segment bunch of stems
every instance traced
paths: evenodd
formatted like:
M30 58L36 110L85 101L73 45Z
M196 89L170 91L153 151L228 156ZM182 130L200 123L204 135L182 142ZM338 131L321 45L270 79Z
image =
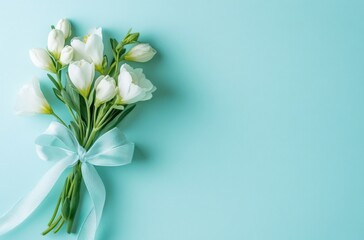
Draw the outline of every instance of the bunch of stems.
M79 159L66 179L52 216L48 224L47 228L41 235L46 235L52 231L56 234L66 223L67 227L67 233L71 233L73 229L75 217L80 204L80 191L82 180L81 162ZM108 118L116 111L121 111L116 109L117 103L117 99L113 102L107 105L97 106L91 101L85 97L82 99L87 111L87 119L82 119L82 116L78 115L66 102L61 96L58 96L59 100L62 101L67 108L74 121L79 127L81 130L81 121L85 121L86 127L81 139L78 139L80 145L87 151L92 145L96 139L98 134L108 122ZM52 76L48 76L53 80L55 87L58 91L64 90L64 87L62 83L62 67L59 63L55 62L57 71L56 75L57 81ZM122 60L118 53L115 60L107 71L103 69L100 73L108 72L108 74L113 73L114 78L118 73L119 62ZM67 128L71 128L55 113L52 109L52 115Z

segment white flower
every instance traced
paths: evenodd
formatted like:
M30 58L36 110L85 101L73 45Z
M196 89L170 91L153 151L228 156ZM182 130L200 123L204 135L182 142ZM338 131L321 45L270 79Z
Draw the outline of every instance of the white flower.
M70 46L66 46L62 49L60 57L60 61L63 66L66 65L68 65L73 59L74 51L72 47Z
M53 29L52 29L49 34L48 37L48 49L54 56L54 57L58 59L63 48L65 43L65 40L63 32L61 30Z
M89 63L84 60L79 60L81 61L77 61L70 64L68 69L69 77L71 81L78 90L82 96L86 98L89 94L91 86L92 83L94 78L95 72L94 64L93 63Z
M101 76L97 79L95 83L96 89L96 104L97 106L101 104L109 101L115 97L116 93L116 83L115 79L107 75L105 76Z
M80 41L82 40L76 38L72 39L71 44L71 45L74 49L75 53L75 57L74 55L75 60L79 60L83 59L89 62L90 63L94 63L97 69L98 70L102 69L102 65L104 52L104 47L102 37L102 30L103 29L100 28L93 30L89 35L85 37L84 41Z
M22 87L18 93L15 108L16 114L20 115L41 114L52 114L52 109L45 98L40 88L38 80L34 79L32 83L31 84L27 84Z
M56 29L61 30L63 32L64 36L65 40L66 39L72 35L71 24L67 19L60 19L57 24L56 27Z
M121 99L121 104L130 104L135 102L148 100L152 98L152 93L157 89L145 76L141 68L134 69L127 64L123 64L121 67L120 72L118 79L119 96Z
M37 67L54 73L56 72L56 70L51 58L48 53L45 49L35 48L36 49L31 49L29 52L30 58L33 64Z
M149 44L141 43L143 44L139 44L131 48L128 53L126 53L124 57L125 59L125 60L137 62L146 62L152 59L155 54L156 54L156 50L152 48Z

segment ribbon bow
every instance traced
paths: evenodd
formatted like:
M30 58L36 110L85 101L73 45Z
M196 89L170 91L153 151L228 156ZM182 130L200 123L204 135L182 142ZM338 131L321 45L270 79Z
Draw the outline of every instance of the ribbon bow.
M72 167L80 160L82 163L81 169L84 182L93 204L89 214L83 222L78 238L80 240L93 240L101 218L106 197L106 193L104 185L94 166L120 166L130 163L132 159L134 148L134 144L128 141L118 128L114 128L104 134L98 138L88 151L82 147L69 129L57 122L52 122L46 131L36 139L36 150L37 154L42 160L54 162L54 166L43 176L33 190L23 198L11 209L4 215L0 217L0 235L4 234L18 226L34 212L47 196L52 189L59 178L66 169Z

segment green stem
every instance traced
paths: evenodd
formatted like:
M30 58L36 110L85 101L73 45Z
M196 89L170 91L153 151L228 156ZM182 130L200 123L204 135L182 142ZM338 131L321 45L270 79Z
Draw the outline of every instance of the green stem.
M104 116L105 113L104 112L106 104L105 103L100 106L102 107L99 107L97 112L95 113L96 115L94 119L95 121L94 120L94 125L92 126L96 127L101 117Z
M89 137L88 137L87 141L85 145L85 149L88 150L91 146L98 131L99 130L104 126L104 122L109 115L112 111L114 108L111 106L105 114L99 121L98 118L95 125L94 123L94 126Z
M62 218L62 216L59 216L55 222L50 226L49 227L49 228L42 233L43 236L46 235L56 227L61 220Z
M75 187L75 183L76 182L72 181L70 189L67 191L69 191L67 197L70 198L72 194L73 188Z
M63 88L62 81L62 72L61 70L57 70L57 78L59 86L59 90L61 90ZM75 115L74 114L73 110L64 102L66 101L63 101L65 104L70 113L76 123L78 121Z
M108 116L112 111L114 109L113 107L117 100L115 100L115 102L113 104L108 110L105 114L101 119L102 120L100 120L96 122L96 126L99 128L101 126Z
M112 63L108 71L107 70L107 75L111 75L110 74L112 71L113 69L114 71L113 77L115 78L117 76L118 72L118 66L121 59L119 59L120 55L120 51L122 51L123 47L125 46L123 44L121 50L118 51L117 51L116 55L115 62Z
M67 226L67 232L69 235L72 231L72 230L74 219L70 219Z
M57 77L58 83L60 87L61 90L63 88L62 81L62 74L61 70L57 70Z
M106 119L113 109L112 106L105 114L101 119L101 120L97 122L97 126L103 125L102 124Z
M94 112L93 117L93 126L96 126L96 122L98 118L98 114L99 106L98 106L95 104Z
M48 224L48 226L52 225L53 222L59 209L60 204L62 199L63 192L62 192L59 198L55 209L51 219Z
M90 107L89 105L86 97L84 97L85 102L87 111L87 125L85 137L84 141L88 141L87 140L89 137L91 126L90 127L91 119Z
M67 108L69 111L71 115L76 123L78 122L78 120L73 111L70 107L70 105L69 107L66 103Z
M115 61L116 59L115 64L115 70L113 76L114 80L115 78L116 77L118 72L119 58L119 52L117 52L117 55Z
M74 176L71 188L70 188L68 197L71 198L70 205L71 203L70 213L67 225L67 233L71 233L72 231L74 221L76 213L78 209L80 200L80 185L82 180L81 163L82 162L78 162L76 166L74 168L73 176Z
M62 217L61 224L54 230L54 234L55 234L61 229L65 222L65 221Z
M116 60L115 61L110 67L107 73L108 76L115 67L116 61Z
M93 142L98 130L97 128L93 128L93 129L85 145L85 149L88 150L91 146L91 145Z
M52 110L51 116L52 115L61 123L65 126L67 127L67 126L63 120Z

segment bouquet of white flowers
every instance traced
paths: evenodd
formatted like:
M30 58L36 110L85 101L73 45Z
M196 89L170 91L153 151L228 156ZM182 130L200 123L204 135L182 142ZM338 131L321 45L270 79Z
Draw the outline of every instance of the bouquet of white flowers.
M54 166L46 173L33 190L20 201L7 213L0 218L0 235L13 229L25 220L40 205L64 171L71 169L70 173L66 179L53 214L43 235L47 234L52 231L56 233L65 225L68 233L74 232L74 223L79 204L82 197L80 193L81 183L84 182L92 201L89 215L83 222L78 238L82 240L94 239L104 206L105 200L105 188L94 166L119 166L130 162L133 154L134 144L127 140L116 126L134 109L137 102L149 100L156 88L145 76L140 68L135 69L124 62L148 62L157 52L148 44L139 42L139 33L129 31L120 42L111 37L110 41L112 52L112 61L104 52L104 46L101 28L94 29L85 37L72 37L71 24L67 19L61 19L51 30L48 36L47 49L36 48L30 50L30 57L34 65L47 71L47 75L53 86L53 92L56 97L69 111L72 121L68 122L56 113L44 96L36 79L30 84L23 86L19 92L16 105L16 113L21 114L44 114L53 115L56 119L43 134L36 139L36 150L39 157L43 160L54 162Z

